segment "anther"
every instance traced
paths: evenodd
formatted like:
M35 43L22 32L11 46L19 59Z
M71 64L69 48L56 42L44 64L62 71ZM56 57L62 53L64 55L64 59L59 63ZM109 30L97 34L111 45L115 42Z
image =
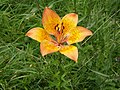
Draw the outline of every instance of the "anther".
M60 24L57 24L54 28L56 31L58 29L58 25Z

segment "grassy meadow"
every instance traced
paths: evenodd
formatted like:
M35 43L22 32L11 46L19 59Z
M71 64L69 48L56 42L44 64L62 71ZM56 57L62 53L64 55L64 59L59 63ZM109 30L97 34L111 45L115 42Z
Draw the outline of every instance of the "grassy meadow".
M120 0L0 0L0 90L120 90ZM43 9L48 6L62 17L67 14L72 12L78 14L79 20L78 25L81 26L86 27L93 32L93 35L88 37L83 41L75 44L74 45L78 47L79 53L78 64L58 52L51 54L47 55L43 58L40 52L40 43L30 38L25 36L26 32L30 29L34 27L43 27L41 22Z

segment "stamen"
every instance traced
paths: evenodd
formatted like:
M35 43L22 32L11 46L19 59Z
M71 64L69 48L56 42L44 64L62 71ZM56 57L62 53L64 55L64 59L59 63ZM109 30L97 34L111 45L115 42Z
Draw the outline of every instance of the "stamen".
M65 28L63 25L63 21L61 24L61 33L63 33L63 29Z
M63 21L59 27L59 24L58 24L53 28L60 34L62 34L64 29L66 28L63 26Z
M65 29L64 25L63 28L64 29Z
M60 28L57 26L60 24L57 24L54 29L60 34Z
M57 24L54 28L56 31L58 29L58 25L60 24Z

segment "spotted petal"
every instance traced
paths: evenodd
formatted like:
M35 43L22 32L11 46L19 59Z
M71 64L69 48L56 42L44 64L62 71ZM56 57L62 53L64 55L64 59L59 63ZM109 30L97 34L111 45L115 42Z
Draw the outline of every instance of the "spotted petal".
M78 55L78 51L77 47L76 47L72 45L68 46L64 46L59 50L61 54L63 54L76 62L77 62Z
M78 22L78 15L74 13L72 13L65 15L62 19L62 23L64 28L63 31L64 35L66 35L70 30L72 28L76 27Z
M59 15L52 10L50 8L46 7L43 13L43 15L42 22L43 26L48 33L54 35L57 33L56 28L56 27L60 22L61 19L60 19Z
M44 40L48 40L51 41L52 40L48 33L43 29L38 27L34 28L33 28L26 33L26 36L31 37L31 38L36 40L40 42Z
M68 38L68 39L67 43L70 44L71 44L82 41L86 38L85 37L92 35L92 32L86 28L79 26L78 27L71 29L70 34Z
M55 52L56 52L61 48L58 46L53 42L51 42L46 40L42 42L41 41L40 48L42 56Z

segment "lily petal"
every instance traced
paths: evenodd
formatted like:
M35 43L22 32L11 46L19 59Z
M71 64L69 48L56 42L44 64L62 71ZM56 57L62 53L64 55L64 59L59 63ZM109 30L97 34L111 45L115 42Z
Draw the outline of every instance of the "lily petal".
M33 28L26 33L26 36L31 37L31 38L36 40L40 42L44 40L50 40L51 42L52 39L46 31L42 28L36 27L37 28Z
M52 35L55 35L57 33L56 28L57 24L58 26L61 20L58 14L54 12L54 11L47 7L44 9L42 21L43 26L48 33Z
M76 27L78 22L78 15L74 13L72 13L65 15L62 19L62 23L64 28L63 29L63 34L66 35L70 30L72 28Z
M67 41L68 44L71 44L82 41L86 38L85 37L92 35L92 32L86 28L79 26L78 27L71 29L70 35L68 36Z
M61 48L54 43L46 40L42 42L41 41L40 48L42 56L55 52L56 52Z
M77 62L78 56L78 51L77 47L76 47L72 45L68 46L64 46L59 50L61 54L63 54L76 62Z

